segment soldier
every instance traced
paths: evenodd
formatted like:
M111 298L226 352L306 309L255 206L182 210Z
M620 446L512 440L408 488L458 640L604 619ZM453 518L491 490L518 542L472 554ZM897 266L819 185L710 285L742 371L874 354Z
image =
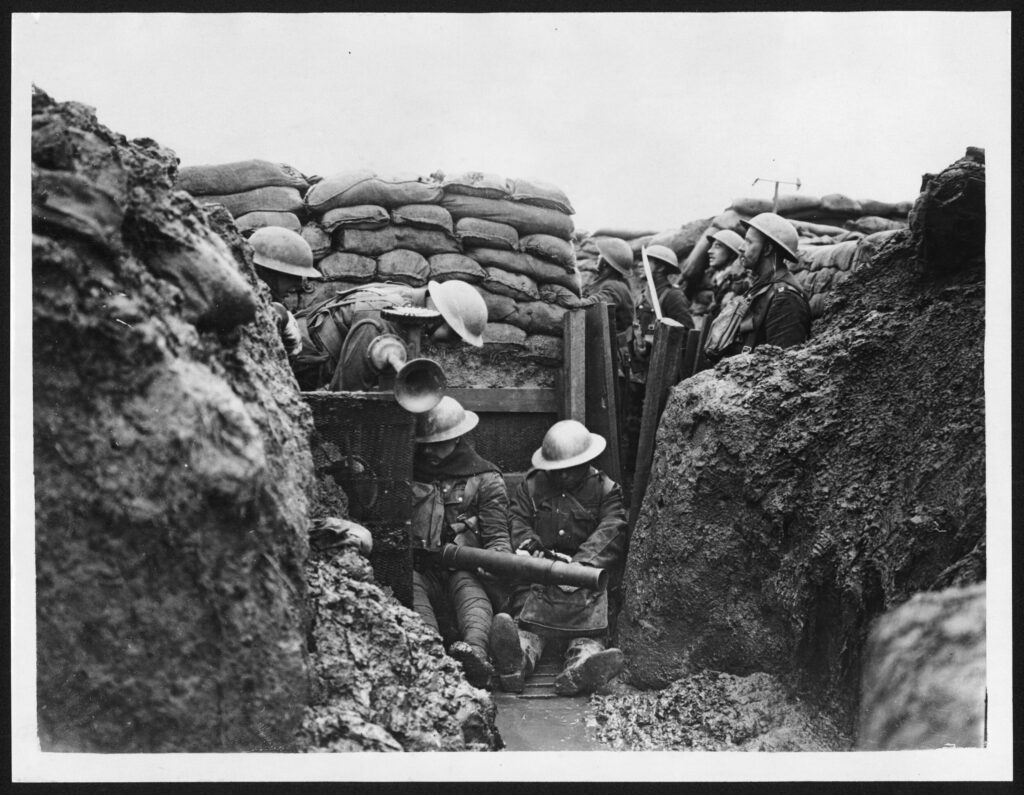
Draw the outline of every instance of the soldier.
M398 329L381 317L381 309L404 307L437 310L442 318L430 336L434 342L456 342L460 339L476 347L483 347L482 333L487 321L487 309L481 294L468 283L453 280L441 283L431 280L426 287L413 287L401 284L377 283L346 291L299 312L298 319L304 347L295 371L304 390L322 389L326 383L331 391L369 391L378 387L388 367L375 356L372 344L377 338L398 335Z
M724 229L707 236L710 246L708 253L708 265L711 283L714 294L714 302L708 314L709 318L713 317L727 295L734 292L742 293L750 286L746 273L740 260L744 242L743 238L733 230Z
M517 554L550 557L609 570L609 591L620 585L626 544L626 515L620 487L590 463L605 449L605 439L574 419L555 422L532 457L532 468L513 496L510 508L510 535ZM562 670L555 679L556 693L567 695L596 690L620 672L624 661L621 650L605 647L609 626L609 593L566 585L518 585L510 596L510 612L495 615L490 632L490 648L502 689L520 693L548 642L567 643Z
M255 231L248 240L253 249L253 259L257 276L268 285L273 298L272 307L276 313L278 330L290 361L294 360L301 350L302 342L297 320L283 303L288 302L294 303L292 297L301 287L303 278L322 278L322 274L313 267L313 254L307 242L297 233L281 227L263 227Z
M413 607L428 625L441 634L437 614L453 611L459 638L447 649L450 655L461 662L469 682L476 687L485 687L494 671L487 657L488 637L493 615L491 601L476 573L443 568L432 554L448 543L463 544L511 554L507 519L508 499L504 480L498 468L478 455L464 436L478 424L478 414L464 409L454 398L446 396L430 411L417 416L415 443L412 530L414 552Z
M637 306L633 326L627 375L625 420L624 427L627 442L626 467L628 472L632 473L637 451L643 413L650 356L656 324L656 315L645 277L641 298ZM675 320L688 329L694 328L694 322L689 311L689 302L682 290L672 285L668 274L681 272L675 253L664 245L655 245L647 248L647 258L651 268L652 278L663 316Z
M627 332L633 324L634 306L630 276L633 266L633 253L628 243L621 238L598 238L596 243L599 253L597 278L587 287L584 298L579 305L583 307L602 302L612 305L615 310L616 333L621 336Z

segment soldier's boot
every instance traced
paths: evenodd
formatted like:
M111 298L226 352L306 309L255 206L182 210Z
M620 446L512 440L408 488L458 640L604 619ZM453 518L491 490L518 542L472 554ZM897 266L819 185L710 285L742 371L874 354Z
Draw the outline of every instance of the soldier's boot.
M507 692L518 693L523 692L526 677L531 673L543 648L543 641L534 633L519 629L510 615L506 613L500 613L494 616L490 631L489 646L501 687Z
M566 696L592 692L603 686L621 671L624 664L624 655L618 648L605 648L604 643L594 638L575 638L566 649L564 667L555 679L554 686L556 693Z
M461 640L453 643L448 653L462 664L467 679L473 687L486 688L494 671L488 657L489 632L492 622L493 611L490 600L478 579L470 572L458 571L450 575L447 586L456 617Z

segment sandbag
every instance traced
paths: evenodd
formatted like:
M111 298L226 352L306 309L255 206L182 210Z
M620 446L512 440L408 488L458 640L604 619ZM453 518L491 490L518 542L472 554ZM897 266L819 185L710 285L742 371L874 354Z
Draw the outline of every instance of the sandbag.
M808 302L812 319L820 318L824 314L825 298L825 293L819 293L811 296Z
M546 366L557 366L562 363L564 355L564 347L563 340L557 336L542 334L531 334L526 337L527 358L531 361Z
M562 285L554 284L540 284L539 289L540 299L545 302L568 308L575 308L579 306L580 302L580 298L572 291Z
M390 224L391 216L385 208L378 205L357 205L350 207L341 207L330 210L323 214L320 223L328 233L333 233L337 230L345 228L369 230L382 228Z
M757 198L736 198L732 202L729 208L733 210L739 214L749 218L760 213L772 211L772 200Z
M429 278L439 282L451 280L458 280L473 284L481 282L486 277L486 270L475 260L462 254L437 254L429 258Z
M864 215L862 207L858 201L842 194L829 194L821 197L821 206L824 211L837 215L853 218Z
M299 215L305 212L302 197L297 188L270 186L232 194L220 195L204 195L195 197L202 204L222 204L234 218L253 212L287 212Z
M488 322L482 334L484 346L491 349L521 348L525 346L527 336L526 332L519 328L510 324Z
M512 201L521 202L539 207L548 208L570 215L576 213L566 195L560 188L549 183L538 181L522 179L507 180Z
M359 170L339 174L325 179L310 188L305 197L307 207L317 215L338 207L368 204L381 206L390 209L412 204L435 204L443 194L440 185L436 182L408 175L402 175L392 178L379 177L369 170Z
M831 283L831 287L834 288L848 280L852 275L851 270L837 270L834 271Z
M774 212L785 217L796 216L801 213L810 212L817 212L821 210L821 198L815 196L803 194L785 194L779 196L778 203L778 209ZM771 203L769 200L768 211L771 211Z
M360 283L372 281L376 277L377 263L374 258L343 252L333 252L318 263L317 268L323 275L325 280L342 280Z
M813 290L811 289L815 272L813 272L809 269L805 269L798 272L794 273L794 277L797 282L806 295L813 295Z
M197 196L202 195L212 195L219 196L242 193L264 187L282 187L293 188L304 194L308 187L307 179L301 172L288 165L257 159L253 159L216 165L186 166L178 170L175 187Z
M329 254L331 250L331 237L318 222L309 222L301 228L300 233L304 240L309 244L313 254L314 261L319 261Z
M467 172L463 174L447 178L441 182L441 186L445 193L456 195L463 195L496 199L506 199L510 197L507 181L504 177L498 175L479 172Z
M476 218L462 218L455 223L455 234L464 247L476 246L507 250L518 250L519 244L519 235L515 228L508 224Z
M520 238L520 251L560 265L568 271L573 271L576 265L575 254L572 244L560 238L543 234L532 234Z
M831 268L843 270L849 270L857 249L858 241L847 241L838 244L802 248L799 252L809 271L815 272L825 268Z
M877 216L863 216L847 223L848 227L853 230L858 231L864 234L871 234L882 231L905 228L907 227L907 223L903 221Z
M391 211L391 222L398 225L406 225L424 229L431 229L443 232L450 236L454 236L453 220L449 212L439 205L423 204L401 206Z
M482 287L490 292L510 297L517 301L539 301L539 293L536 283L526 275L511 272L495 267L487 267L485 276L481 283Z
M833 268L829 267L824 267L813 273L810 285L810 290L812 294L824 293L831 286L833 274L837 271Z
M402 249L397 249L383 253L377 260L377 280L396 282L416 287L420 287L426 284L429 277L429 265L426 259L420 254L414 251Z
M870 199L862 199L858 201L865 216L890 217L897 214L897 204Z
M391 225L377 230L344 229L335 231L334 238L337 248L350 252L375 257L393 249L408 249L427 256L444 253L459 253L458 245L456 241L444 233L437 230L420 229L415 227Z
M483 298L488 311L488 322L501 322L510 317L515 313L517 305L514 298L509 296L492 292L477 285L477 288Z
M236 226L241 234L246 237L257 229L265 227L282 227L297 233L301 233L301 225L297 216L293 213L257 211L244 214L234 219Z
M455 221L469 217L509 224L515 228L520 235L537 233L553 235L569 241L573 231L573 222L570 216L553 209L510 200L502 200L452 194L444 194L440 200L440 204L450 211Z
M654 245L664 245L671 249L676 255L680 263L691 252L704 232L714 219L706 218L690 222L677 229L666 230L652 236L643 245L647 246Z
M630 246L634 259L638 259L640 256L641 249L651 244L656 235L645 236L627 241Z
M591 238L606 237L616 237L627 241L642 237L651 237L658 234L657 230L651 231L647 231L629 230L621 228L607 228L603 227L592 233Z
M847 231L844 227L819 224L807 221L802 221L798 219L788 219L797 230L798 234L802 237L811 237L818 236L837 237L843 235Z
M557 336L563 336L563 317L568 309L537 300L535 301L522 301L517 304L515 313L504 321L510 323L532 334L543 334Z
M571 273L561 266L541 260L529 254L482 248L472 248L465 253L487 268L498 268L508 272L525 275L538 283L560 284L578 295L580 294L579 275L574 269Z
M730 209L718 215L713 218L710 225L716 230L731 230L736 232L742 236L745 234L745 227L740 223L744 220L740 214L734 210Z

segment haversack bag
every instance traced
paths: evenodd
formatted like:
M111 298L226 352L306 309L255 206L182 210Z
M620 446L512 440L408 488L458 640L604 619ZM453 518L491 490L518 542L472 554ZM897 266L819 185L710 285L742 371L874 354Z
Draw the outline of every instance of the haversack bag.
M548 630L554 630L565 636L589 636L606 632L608 625L608 605L607 590L596 591L581 587L568 593L555 585L533 584L519 616L520 621Z
M707 358L716 359L724 355L727 351L736 341L740 332L741 325L754 300L769 289L772 285L768 285L753 293L745 294L725 305L712 323L704 347L704 352Z

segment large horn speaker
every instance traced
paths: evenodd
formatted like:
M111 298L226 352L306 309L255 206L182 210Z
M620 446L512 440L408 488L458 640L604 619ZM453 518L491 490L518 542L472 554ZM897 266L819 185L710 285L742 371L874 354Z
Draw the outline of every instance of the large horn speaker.
M427 412L436 406L444 395L447 385L446 377L442 368L433 360L425 358L417 358L408 362L398 371L394 388L395 399L405 409L411 413L418 414Z

